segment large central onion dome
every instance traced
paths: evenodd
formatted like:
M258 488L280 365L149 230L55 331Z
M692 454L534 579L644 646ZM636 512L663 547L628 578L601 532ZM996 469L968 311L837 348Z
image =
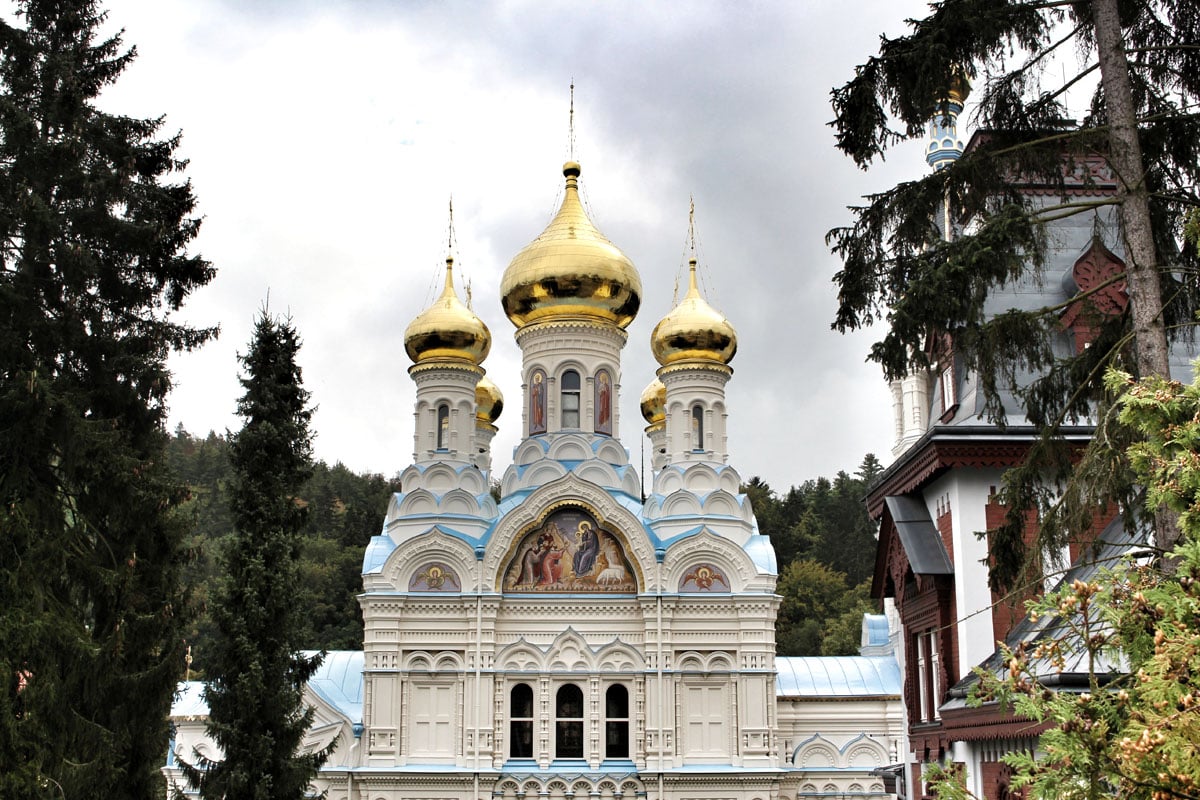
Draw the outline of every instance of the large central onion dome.
M609 322L624 328L632 322L640 306L641 280L632 262L593 225L583 209L578 192L579 164L572 161L562 167L567 187L561 208L545 230L512 259L503 276L501 290L504 311L516 326L559 319L583 319Z
M431 306L416 317L407 328L404 339L406 352L415 364L444 360L466 361L479 366L490 352L491 337L487 326L459 300L453 286L453 259L448 257L446 261L445 287L442 294Z
M723 315L707 303L699 293L696 276L696 259L689 261L689 289L684 299L657 324L651 335L652 351L657 361L663 366L685 361L707 361L727 365L736 353L736 331Z

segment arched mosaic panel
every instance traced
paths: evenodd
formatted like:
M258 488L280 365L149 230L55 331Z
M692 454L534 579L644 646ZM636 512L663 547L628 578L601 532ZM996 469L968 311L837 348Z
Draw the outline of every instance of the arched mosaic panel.
M552 513L542 525L527 533L514 550L514 556L504 571L503 591L513 593L566 592L573 593L628 593L637 591L636 575L617 536L600 528L592 515L580 508L563 508Z
M715 592L727 592L732 591L729 582L722 569L709 563L701 563L687 570L681 579L677 590L682 593Z
M448 565L438 562L431 562L416 570L410 580L408 590L414 592L454 592L461 591L461 583L456 573Z
M529 434L532 435L547 432L547 390L546 373L539 368L531 374L529 388Z
M612 379L610 373L603 369L596 373L594 388L595 395L594 402L595 415L594 432L608 435L612 435Z

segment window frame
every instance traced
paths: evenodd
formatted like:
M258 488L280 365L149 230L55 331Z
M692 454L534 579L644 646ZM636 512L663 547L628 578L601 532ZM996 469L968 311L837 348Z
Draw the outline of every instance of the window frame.
M556 688L554 708L554 760L584 760L586 752L585 727L587 710L583 689L576 683L563 683ZM577 695L578 709L578 716L567 716L563 710L571 710L568 704L573 701L574 697L564 697L564 693L573 693ZM571 736L577 738L577 748L570 740Z
M582 382L581 373L577 370L572 368L564 371L559 379L560 409L560 429L580 430L582 425L582 394L581 390Z

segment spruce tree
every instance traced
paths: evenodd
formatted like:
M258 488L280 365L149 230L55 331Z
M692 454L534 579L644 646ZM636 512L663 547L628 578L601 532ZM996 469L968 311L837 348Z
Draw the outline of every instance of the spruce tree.
M99 37L103 16L89 0L21 0L12 15L0 16L0 706L0 797L146 798L161 796L161 768L168 738L167 714L183 664L181 630L187 616L179 579L186 529L175 510L185 496L164 468L166 398L171 383L165 362L169 351L198 346L213 334L170 320L190 292L212 279L210 264L185 250L199 229L193 193L175 153L179 136L161 137L162 119L136 119L97 111L96 96L116 80L134 56L119 36Z
M834 327L846 331L886 320L885 336L870 351L890 379L930 366L931 339L949 334L956 354L977 376L993 419L1005 417L1001 390L1021 373L1042 374L1019 397L1031 422L1049 433L1025 467L1010 473L1002 497L1010 506L1008 525L993 535L994 584L1011 584L1022 565L1024 510L1037 505L1043 513L1041 549L1059 548L1068 535L1091 524L1098 504L1115 498L1131 509L1133 478L1119 446L1127 432L1108 430L1078 468L1053 430L1104 408L1103 367L1116 364L1140 376L1168 374L1168 338L1188 332L1197 304L1200 259L1193 248L1180 248L1187 217L1200 202L1200 118L1196 106L1200 91L1200 5L1182 0L1091 0L1070 4L1024 0L944 0L903 37L882 40L879 54L858 67L854 79L832 92L838 146L864 168L898 141L924 136L927 121L943 111L952 87L973 77L974 124L988 134L953 165L868 198L851 225L829 232L828 240L845 265L836 278L840 301ZM1103 321L1091 346L1070 357L1054 351L1053 338L1061 329L1057 307L989 316L984 307L990 291L1041 269L1047 223L1078 214L1089 220L1104 206L1115 206L1123 238L1130 311ZM1097 152L1107 160L1119 184L1112 197L1071 198L1064 183L1072 161ZM1065 96L1092 76L1099 78L1086 115L1076 124L1068 124ZM972 229L945 242L932 222L948 204ZM1057 188L1060 202L1031 201L1020 184ZM1170 519L1159 519L1160 543L1169 548L1176 535ZM1051 484L1072 475L1083 478L1062 494Z
M230 442L234 472L230 501L236 530L222 553L223 577L214 595L212 613L218 632L210 658L206 698L209 706L208 733L224 754L221 760L200 759L184 771L205 798L232 800L289 800L302 798L329 751L298 753L314 712L303 703L303 687L319 665L324 654L305 656L299 650L298 639L303 622L296 598L299 554L306 511L297 495L312 472L309 395L303 388L296 358L301 343L290 321L273 319L263 312L257 321L249 352L241 358L245 373L241 381L245 392L237 406L245 424Z

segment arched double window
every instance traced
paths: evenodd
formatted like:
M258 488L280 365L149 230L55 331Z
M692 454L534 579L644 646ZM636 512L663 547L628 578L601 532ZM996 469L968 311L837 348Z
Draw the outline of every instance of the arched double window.
M511 758L533 758L533 693L530 686L524 683L513 686L510 695L510 745L509 750Z
M629 757L629 699L627 687L615 683L606 690L605 745L605 759L625 759Z
M579 373L574 370L567 370L562 375L560 384L561 390L561 429L580 429L580 412L581 386Z
M573 684L566 684L559 688L556 698L555 743L555 757L559 759L582 759L584 755L584 706L582 689Z
M437 408L437 450L444 450L448 449L449 439L449 407L445 404L440 404Z

